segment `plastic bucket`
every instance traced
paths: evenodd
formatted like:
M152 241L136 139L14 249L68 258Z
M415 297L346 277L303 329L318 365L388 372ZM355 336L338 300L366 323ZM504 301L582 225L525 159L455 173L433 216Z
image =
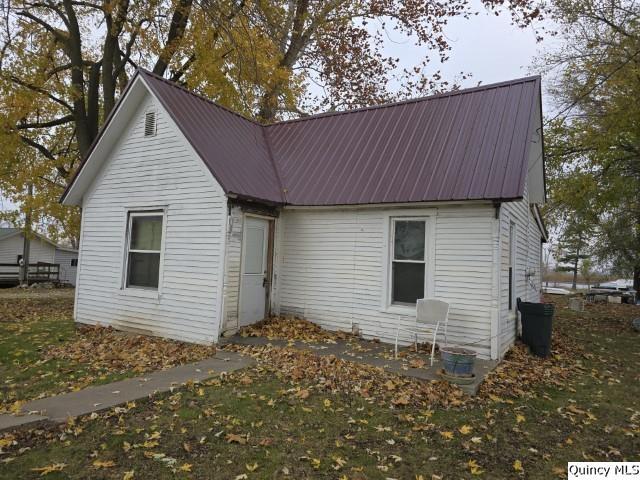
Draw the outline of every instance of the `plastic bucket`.
M445 348L441 349L441 358L444 368L446 374L456 376L463 376L468 377L473 375L475 358L477 354L474 351L457 347L450 348Z

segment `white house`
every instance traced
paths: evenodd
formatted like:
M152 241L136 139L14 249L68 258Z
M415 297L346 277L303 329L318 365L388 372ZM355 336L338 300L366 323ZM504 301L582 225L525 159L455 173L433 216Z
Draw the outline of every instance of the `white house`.
M532 77L408 101L266 125L258 124L150 73L137 72L60 201L83 208L75 318L80 323L110 325L120 329L200 343L216 342L220 336L273 314L294 313L330 329L350 330L355 327L366 337L392 341L397 325L414 322L416 298L435 297L451 303L448 342L472 347L483 357L500 358L514 341L517 327L515 300L539 301L541 245L546 235L538 208L545 200L540 77Z
M78 250L59 245L44 236L34 232L30 244L30 256L29 263L34 264L41 262L59 265L59 280L75 286L78 257ZM21 229L0 227L0 264L7 265L0 270L17 277L20 260L23 258L24 236ZM10 265L16 267L10 269Z

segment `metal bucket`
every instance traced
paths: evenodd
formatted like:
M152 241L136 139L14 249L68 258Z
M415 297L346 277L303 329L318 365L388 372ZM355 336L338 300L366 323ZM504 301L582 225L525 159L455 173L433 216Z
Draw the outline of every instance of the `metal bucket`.
M441 357L444 367L445 373L449 375L468 377L473 375L474 365L476 356L476 352L466 349L457 347L441 348Z

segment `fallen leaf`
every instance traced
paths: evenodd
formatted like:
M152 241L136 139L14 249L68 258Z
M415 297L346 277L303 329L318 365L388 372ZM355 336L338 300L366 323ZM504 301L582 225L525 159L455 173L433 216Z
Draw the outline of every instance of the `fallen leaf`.
M225 438L228 443L236 443L241 444L243 445L247 443L247 441L245 437L241 435L230 433L231 434L227 434Z
M47 474L55 472L59 472L63 470L67 465L63 463L56 463L44 467L32 468L31 470L35 472L39 472L41 477L42 476L47 475Z
M453 432L449 431L442 431L444 432L440 432L440 435L445 438L445 439L450 440L454 438L454 436Z
M471 433L473 429L473 428L468 425L464 425L459 428L459 432L464 435L467 435Z
M300 389L295 395L296 397L301 399L305 399L309 397L310 393L308 389Z
M468 465L470 469L471 474L474 475L480 475L484 472L474 459L470 460L469 459Z
M513 464L513 467L515 471L519 472L523 472L524 470L522 466L522 464L520 460L515 460Z

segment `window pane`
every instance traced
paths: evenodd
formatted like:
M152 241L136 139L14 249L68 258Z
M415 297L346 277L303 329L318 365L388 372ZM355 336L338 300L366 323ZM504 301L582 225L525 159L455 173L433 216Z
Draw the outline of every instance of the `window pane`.
M243 271L247 274L263 274L264 240L264 228L249 227L246 232L245 243L246 241L245 250L244 266Z
M132 286L158 288L160 253L146 253L130 252L128 264L127 286Z
M415 304L418 299L424 298L425 265L421 263L409 263L393 262L392 273L393 280L392 303L406 303Z
M425 240L425 221L395 221L394 249L394 259L399 260L416 260L420 261L424 260Z
M162 216L133 216L132 221L131 244L129 249L136 250L152 250L159 251L161 247L162 229Z

